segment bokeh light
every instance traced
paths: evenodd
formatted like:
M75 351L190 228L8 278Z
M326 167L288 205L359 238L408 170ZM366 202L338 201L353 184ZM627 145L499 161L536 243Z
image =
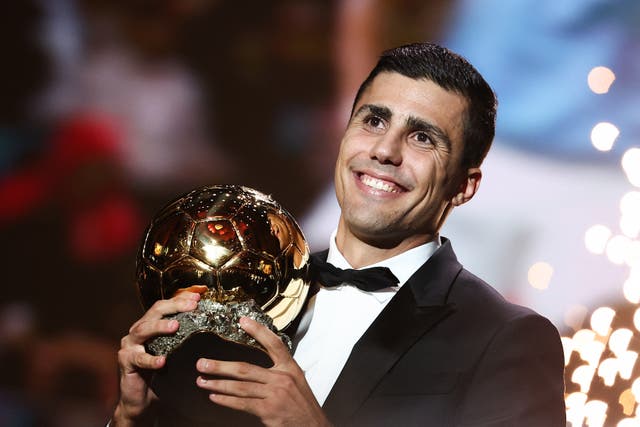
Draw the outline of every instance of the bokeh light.
M629 243L626 253L625 259L625 263L630 267L640 266L640 241L634 240Z
M608 92L610 87L613 83L615 79L615 75L612 70L604 66L599 66L594 68L589 72L587 80L589 88L596 94L603 94Z
M548 263L544 262L537 262L530 267L528 271L528 280L531 286L537 289L542 290L547 289L549 285L551 278L553 274L553 268Z
M636 191L629 191L623 195L620 201L620 209L623 215L635 215L640 216L640 192Z
M640 192L636 191L630 191L623 195L620 201L620 207L621 215L619 223L620 229L624 234L630 238L636 238L640 233Z
M566 392L565 399L568 425L573 427L598 425L605 426L640 426L640 407L637 403L640 399L640 372L637 335L640 330L640 309L635 306L624 305L613 308L603 306L594 310L591 316L590 329L581 329L571 337L562 337L563 349L570 354L568 358L565 353L566 379Z
M584 418L584 406L586 402L588 397L585 393L579 392L575 392L568 394L565 400L567 411L567 421L573 425L581 425Z
M622 214L620 218L619 225L620 229L624 235L630 238L636 238L640 232L640 216L636 215L626 214Z
M632 385L631 390L635 397L637 401L640 400L640 378L635 380L634 381Z
M638 353L634 351L626 351L619 356L620 365L619 366L619 375L621 379L626 380L630 380L636 362L638 358Z
M635 418L631 419L624 419L619 422L616 426L617 427L638 427L640 424L640 418Z
M589 228L585 233L585 237L584 239L587 250L595 254L600 254L604 253L607 243L612 234L611 230L607 227L603 225L598 224Z
M613 146L615 141L620 133L617 127L611 123L605 122L600 122L594 126L591 132L591 140L593 145L597 150L602 151L609 151Z
M591 327L593 331L602 336L608 335L611 323L615 315L615 311L609 307L600 307L594 311L591 317Z
M630 276L623 284L623 294L625 298L631 303L636 304L640 302L640 280L634 277Z
M635 148L635 147L627 150L622 157L621 163L623 169L627 176L627 178L631 184L637 187L640 187L640 148Z
M629 344L633 335L632 331L626 328L621 328L615 330L611 335L609 339L609 347L614 354L618 357L621 357L623 353L627 351Z
M606 247L606 254L608 258L612 263L620 265L625 263L628 253L630 249L631 239L623 235L616 235L609 240Z
M595 369L598 365L603 354L606 348L604 343L598 340L595 340L584 344L579 350L580 357L591 367Z
M588 393L590 389L591 383L595 373L595 368L591 366L587 365L582 365L575 369L571 377L572 382L579 385L581 393Z
M633 321L636 330L640 331L640 308L637 308L634 314ZM640 399L640 394L639 396L639 401ZM640 387L638 390L639 390L640 393Z
M591 400L586 403L584 408L585 412L585 416L586 422L589 427L599 427L603 426L606 419L606 417L608 406L605 402L598 400Z
M607 358L600 363L598 367L598 376L602 378L606 386L612 386L614 383L619 370L619 361L615 358Z
M623 409L623 413L628 416L632 414L635 407L636 401L635 397L630 389L626 389L619 397L619 402Z

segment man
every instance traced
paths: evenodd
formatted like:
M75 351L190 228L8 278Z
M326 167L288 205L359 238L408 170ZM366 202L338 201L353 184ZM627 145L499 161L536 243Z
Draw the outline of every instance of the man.
M297 348L293 359L279 339L264 327L244 318L240 325L266 347L275 364L268 369L242 363L199 359L197 386L209 392L211 402L256 415L265 425L312 425L564 426L563 379L563 354L557 331L547 320L528 309L509 304L487 285L461 267L448 241L438 235L439 230L450 211L470 200L478 189L481 178L480 165L493 139L496 101L492 90L469 63L446 49L432 44L417 44L386 51L357 94L336 164L335 187L342 214L326 259L333 265L356 269L373 265L388 267L400 283L370 293L345 284L332 288L321 286L310 302L296 334ZM143 344L149 337L177 330L177 322L162 319L162 315L195 309L199 295L185 292L170 300L159 301L132 327L119 352L121 398L114 414L113 425L138 425L152 417L155 397L144 381L145 374L164 365L166 359L145 354Z

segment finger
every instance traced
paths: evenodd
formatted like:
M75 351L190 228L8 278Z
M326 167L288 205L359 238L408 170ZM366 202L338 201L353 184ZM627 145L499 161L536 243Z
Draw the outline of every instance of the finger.
M195 309L200 298L200 294L191 292L185 292L181 292L169 299L158 300L145 314L142 318L158 318L167 315L181 312L190 311Z
M134 358L133 362L136 367L143 369L158 369L162 367L166 362L165 356L153 356L145 352L143 353L137 353Z
M179 288L174 294L174 296L184 292L188 292L202 294L206 292L209 288L207 286L203 285L194 285L184 288Z
M166 335L175 333L179 328L179 322L174 319L168 319L146 320L144 318L134 324L129 331L129 335L122 339L121 346L124 347L131 345L138 345L142 344L151 338L161 335Z
M138 372L139 369L148 369L150 370L162 368L166 362L166 356L153 356L145 352L144 347L142 346L138 346L127 350L120 350L118 355L123 373L126 374Z
M254 338L266 349L274 364L278 365L292 360L289 350L279 336L265 326L250 318L246 317L241 317L239 321L241 327L250 335Z
M269 370L256 365L244 362L225 361L206 359L202 358L197 361L196 367L199 372L203 374L214 376L261 383L267 383L270 374Z
M162 300L158 301L136 322L132 325L127 336L122 339L120 347L125 348L132 345L139 345L151 338L160 335L166 335L175 333L179 327L178 321L170 319L162 318L166 315L193 310L197 307L201 295L189 292L185 292L168 300Z
M234 396L230 396L222 394L211 394L209 397L211 401L225 407L250 413L259 417L260 410L260 406L264 400L257 398L247 398Z
M265 385L261 383L247 381L243 381L222 379L212 379L200 376L197 380L197 385L201 388L212 392L215 394L221 394L239 397L262 398L267 397L268 393Z

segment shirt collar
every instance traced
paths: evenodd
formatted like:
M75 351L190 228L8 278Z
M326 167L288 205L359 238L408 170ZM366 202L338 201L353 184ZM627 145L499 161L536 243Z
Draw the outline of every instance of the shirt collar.
M440 235L436 235L434 240L406 251L400 254L374 264L362 267L363 268L383 266L389 268L399 281L398 287L403 285L426 261L441 245ZM335 240L337 230L334 230L330 239L327 261L336 267L344 269L349 268L353 268L344 257L337 247Z

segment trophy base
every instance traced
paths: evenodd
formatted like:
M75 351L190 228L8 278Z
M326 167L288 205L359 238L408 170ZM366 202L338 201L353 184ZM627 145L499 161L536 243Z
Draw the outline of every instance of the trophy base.
M196 309L189 312L183 312L166 316L164 318L177 320L180 326L177 332L173 334L154 337L145 343L145 347L150 354L157 355L166 355L171 353L193 334L205 331L214 333L227 340L253 347L262 347L259 343L242 329L239 323L241 317L246 316L265 326L278 335L291 352L292 348L291 341L287 335L278 332L274 326L271 318L252 300L240 302L222 303L205 298L200 300Z
M200 375L196 369L196 363L198 359L203 358L228 361L242 361L268 368L273 366L273 362L265 351L253 346L236 343L222 338L212 332L195 332L176 349L169 354L164 368L154 373L151 379L150 386L160 400L160 405L158 425L162 427L183 426L231 425L244 426L262 425L255 416L239 411L220 406L209 400L207 391L199 388L196 384L196 379Z

